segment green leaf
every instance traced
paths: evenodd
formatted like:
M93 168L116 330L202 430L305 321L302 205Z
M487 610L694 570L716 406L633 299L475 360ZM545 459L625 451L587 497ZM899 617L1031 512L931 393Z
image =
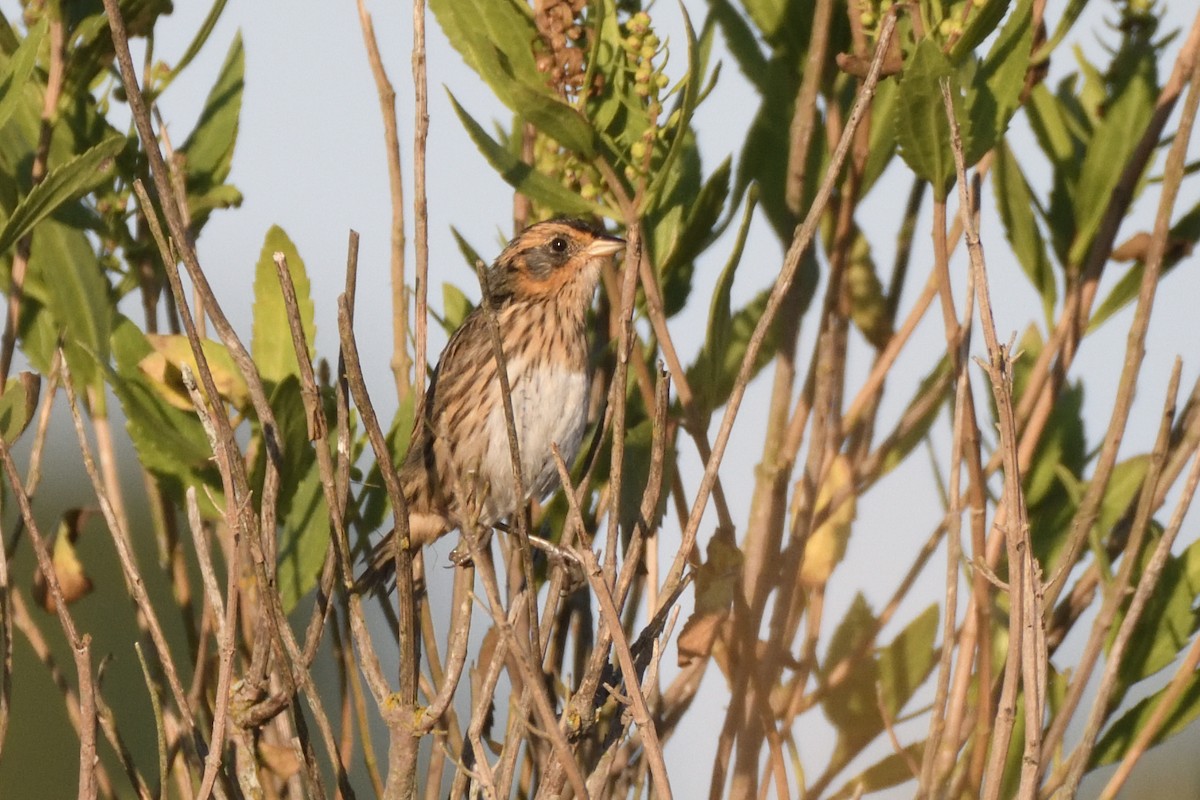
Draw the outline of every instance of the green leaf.
M1120 95L1110 100L1103 117L1093 133L1082 162L1078 184L1074 193L1076 232L1069 251L1068 265L1081 265L1099 228L1101 221L1127 161L1138 141L1152 111L1158 93L1153 75L1154 65L1152 50L1142 62L1134 66L1135 72L1129 79Z
M734 342L734 316L731 310L731 292L734 278L741 261L755 207L755 196L751 193L729 258L713 290L705 342L696 360L688 370L688 378L696 393L696 401L701 414L705 419L727 399L745 351L745 341L738 347ZM765 297L761 294L743 313L755 306ZM760 362L766 358L760 354Z
M278 225L273 225L267 232L257 265L254 286L252 353L261 376L267 383L279 383L286 377L299 374L299 368L273 254L280 251L285 256L295 289L299 314L307 345L309 359L313 357L316 331L310 285L304 263L291 239Z
M496 141L463 109L452 93L448 93L455 111L471 139L488 162L508 184L532 200L565 214L578 215L602 215L602 208L583 199L577 194L525 163Z
M966 83L970 88L966 102L971 134L969 146L964 145L966 165L970 166L976 163L1003 135L1013 114L1017 110L1031 56L1032 40L1032 0L1020 0L971 82Z
M1033 212L1036 201L1015 157L1005 141L995 149L994 169L995 173L994 187L998 212L1005 229L1006 236L1020 265L1041 298L1047 322L1052 319L1057 297L1057 287L1052 264Z
M901 77L899 87L902 99L895 107L894 129L901 156L918 176L930 182L937 200L944 201L954 178L955 169L950 142L950 132L941 87L942 81L950 81L955 111L962 134L964 150L969 149L969 127L965 124L961 98L949 62L933 40L925 39L918 44Z
M861 195L865 196L874 186L896 154L896 141L894 132L889 124L871 124L868 153L863 172ZM871 106L873 119L882 120L891 120L896 112L896 108L903 100L896 80L883 80L878 83L875 97ZM810 175L820 174L810 171ZM809 180L811 185L816 180Z
M974 8L961 35L955 42L949 54L950 59L956 63L961 61L989 36L999 24L1012 0L985 0L981 8Z
M41 221L65 204L78 199L109 179L112 174L116 155L126 146L127 141L124 137L116 136L104 140L77 157L50 170L43 181L35 186L18 204L0 231L0 254L6 253Z
M685 216L674 230L674 235L665 256L658 259L660 273L663 277L664 310L669 317L682 310L690 292L695 259L725 230L719 219L729 195L732 164L730 158L726 158L709 177L698 193L678 200Z
M531 17L530 9L514 0L434 0L430 5L449 41L488 85L496 96L515 113L564 146L585 157L592 157L595 147L595 135L589 123L573 108L559 99L548 85L546 75L537 69L532 45L539 35Z
M1126 754L1138 734L1143 730L1169 688L1165 687L1141 700L1114 722L1100 737L1091 755L1089 769L1116 762ZM1196 672L1187 680L1184 690L1169 711L1162 726L1150 741L1150 746L1154 746L1189 727L1200 714L1200 672Z
M11 446L26 428L36 412L40 390L40 376L31 372L22 372L8 380L3 396L0 396L0 434L6 445Z
M28 277L40 283L45 295L45 307L54 321L56 333L61 336L68 363L78 386L93 386L100 378L96 365L108 362L109 342L114 313L113 302L110 298L110 288L101 263L84 232L47 219L34 230Z
M208 95L198 123L180 150L186 157L187 184L188 194L204 195L214 187L224 183L230 171L238 130L244 85L245 56L240 32L232 42L216 82Z
M1185 558L1171 556L1167 560L1138 621L1137 635L1131 637L1119 668L1120 686L1117 696L1117 702L1127 688L1171 665L1184 648L1188 647L1200 621L1197 610L1193 606L1200 593L1200 587L1189 576ZM1136 585L1162 535L1162 527L1151 524L1132 583ZM1122 608L1106 642L1107 651L1125 618L1131 596Z
M443 282L443 310L442 321L447 333L451 333L459 327L473 309L474 306L462 291L449 282Z
M811 37L811 5L807 3L795 2L788 0L742 0L742 5L764 39L777 49L786 47L803 52L802 47L806 46Z
M25 88L36 62L36 58L48 27L48 23L45 18L30 30L20 46L8 59L7 68L0 77L0 129L2 129L12 114L23 100Z
M868 342L877 348L883 348L892 336L892 326L882 285L878 277L869 241L857 224L852 223L851 243L845 269L845 284L849 297L852 322Z
M921 741L905 746L902 753L893 753L863 771L848 781L831 796L831 800L846 800L863 796L863 794L878 791L895 786L913 779L911 763L920 764L922 760L925 742Z
M180 74L188 67L206 43L225 8L227 0L214 0L212 7L183 54L174 65L165 79L156 87L159 95Z
M880 664L871 653L852 661L850 675L824 696L821 705L827 717L839 732L838 752L844 755L845 751L870 740L883 728L883 720L878 709L876 685L880 678ZM876 617L861 592L856 594L851 606L830 639L829 649L822 668L822 675L828 669L854 654L861 646L874 628Z
M915 447L923 440L940 412L944 402L949 395L951 384L949 360L943 356L935 367L921 381L901 418L908 419L923 403L924 411L910 426L896 432L880 445L880 450L883 454L882 458L881 475L889 472L902 462ZM940 395L935 402L926 402L929 393L935 391Z
M735 59L743 76L753 85L760 95L765 93L764 78L768 70L767 60L759 48L757 37L745 19L732 5L728 0L710 0L709 18L714 19L723 31L727 48Z
M1024 475L1026 501L1032 508L1046 499L1050 490L1060 482L1059 474L1065 469L1071 476L1079 477L1084 466L1086 443L1082 417L1083 391L1080 386L1068 384L1055 404L1035 451L1032 464ZM1019 346L1023 354L1014 368L1014 397L1022 397L1033 365L1043 346L1040 334L1032 324L1022 337ZM1057 537L1045 535L1039 537L1039 543L1045 543ZM1039 551L1048 557L1050 551Z
M690 143L695 148L695 140L690 125L697 104L702 81L701 55L694 29L685 8L681 3L680 7L685 28L687 48L688 70L679 83L682 88L676 110L679 114L679 122L675 127L675 134L671 141L663 161L657 168L655 176L646 190L644 197L644 208L653 207L664 188L667 180L673 173L673 165L680 155L681 150Z
M927 679L937 662L937 650L934 646L938 630L939 606L933 603L908 624L879 654L879 679L880 691L890 718L895 720L916 691Z
M1058 23L1051 37L1039 47L1035 58L1040 62L1047 58L1060 43L1071 28L1087 5L1090 0L1068 0L1066 7L1058 19Z
M624 531L631 531L638 520L644 492L649 488L653 433L653 419L644 419L636 425L628 429L625 438L626 448L619 503L619 521ZM663 485L659 487L659 501L652 520L647 520L653 529L660 520L668 499L667 482L673 471L673 448L667 446L665 453L665 460L662 476Z

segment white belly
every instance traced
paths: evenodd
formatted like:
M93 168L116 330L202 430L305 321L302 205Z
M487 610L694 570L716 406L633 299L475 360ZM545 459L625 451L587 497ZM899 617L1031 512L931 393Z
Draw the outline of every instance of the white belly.
M526 498L542 498L559 485L557 469L553 459L551 445L555 443L569 468L578 453L586 422L588 379L586 373L573 371L559 366L550 366L527 369L521 363L510 363L508 371L512 381L512 403L518 438ZM488 487L488 501L484 510L485 523L490 524L510 514L517 506L512 476L511 458L503 405L499 400L500 388L496 385L497 400L487 421L487 450L483 460L484 477Z

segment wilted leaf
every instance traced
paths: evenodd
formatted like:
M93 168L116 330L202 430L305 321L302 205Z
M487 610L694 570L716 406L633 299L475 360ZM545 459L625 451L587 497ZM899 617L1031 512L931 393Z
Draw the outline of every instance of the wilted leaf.
M185 335L146 334L146 340L154 350L139 361L138 366L161 396L171 405L184 411L195 410L191 398L182 380L182 365L190 367L202 394L204 389L196 359ZM221 399L240 411L248 406L249 398L247 386L224 345L209 339L202 339L201 346Z
M196 416L173 407L164 400L138 366L153 350L143 333L127 318L119 317L112 336L112 350L117 364L116 369L104 364L104 372L122 407L126 421L126 426L143 467L161 478L172 482L177 489L190 485L202 485L198 494L203 508L210 509L209 497L215 497L218 506L223 502L220 498L220 477L212 462L212 450L202 426Z
M817 525L806 542L799 575L799 584L810 589L825 585L834 569L844 556L853 521L856 515L856 499L852 466L844 454L838 453L834 458L818 492L814 515Z
M1144 262L1149 246L1149 234L1139 233L1132 237L1113 253L1113 259L1119 261L1136 259L1137 263L1121 276L1109 294L1099 306L1089 322L1088 332L1093 331L1138 296L1144 273ZM1174 225L1170 230L1161 268L1160 276L1164 276L1192 254L1196 242L1200 240L1200 204L1197 204Z
M78 557L74 545L82 531L88 513L85 509L75 508L65 512L55 533L47 544L50 548L53 567L64 601L69 605L90 593L94 586ZM36 601L49 613L56 613L56 600L43 573L37 568L34 577L33 595Z
M705 562L698 567L695 574L695 600L694 611L685 624L677 640L680 666L684 666L711 653L724 620L728 616L741 575L744 558L730 532L717 531L707 546Z
M893 753L877 762L846 782L844 786L831 795L831 800L843 800L860 797L864 794L889 788L913 779L912 764L921 764L925 743L922 741L906 746L901 753Z
M252 353L261 376L267 383L277 383L289 376L300 374L278 274L273 257L276 252L284 253L295 289L298 309L308 349L308 357L312 359L316 333L311 290L304 263L291 239L278 225L273 225L267 232L256 268L254 291Z
M299 772L301 764L294 748L289 746L274 745L260 740L257 744L258 755L264 765L280 779L287 780Z

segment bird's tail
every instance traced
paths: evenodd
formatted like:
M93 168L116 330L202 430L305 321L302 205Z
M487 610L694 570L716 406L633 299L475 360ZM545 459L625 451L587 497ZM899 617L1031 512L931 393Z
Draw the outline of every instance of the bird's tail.
M367 567L355 582L355 589L361 593L370 593L388 594L395 588L396 574L396 553L397 539L394 528L386 534L380 541L373 546L368 557Z

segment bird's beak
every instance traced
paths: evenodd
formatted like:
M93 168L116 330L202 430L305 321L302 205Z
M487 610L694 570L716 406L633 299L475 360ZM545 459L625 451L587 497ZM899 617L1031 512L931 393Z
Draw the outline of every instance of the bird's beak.
M611 256L625 249L625 241L617 237L609 236L599 238L588 246L586 250L589 257L604 257Z

